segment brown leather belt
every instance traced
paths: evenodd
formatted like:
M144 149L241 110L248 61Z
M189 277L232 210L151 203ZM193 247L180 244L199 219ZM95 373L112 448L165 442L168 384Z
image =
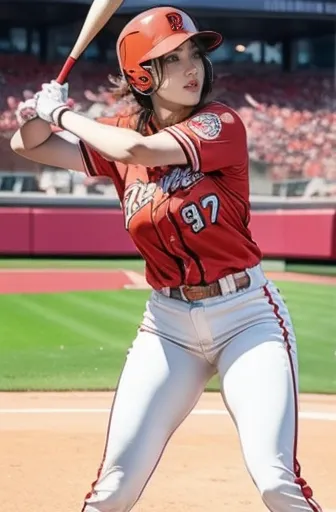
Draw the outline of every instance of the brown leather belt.
M176 288L169 288L169 297L179 300L192 302L201 300L222 295L222 290L219 281L214 282L203 286L190 286L186 285ZM235 291L242 290L240 289L248 288L250 284L250 277L246 272L244 275L236 276L233 273L232 277L235 285Z

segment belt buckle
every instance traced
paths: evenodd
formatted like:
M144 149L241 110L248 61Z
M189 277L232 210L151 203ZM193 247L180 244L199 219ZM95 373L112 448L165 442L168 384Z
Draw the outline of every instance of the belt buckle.
M220 295L221 295L221 290L218 282L214 282L216 283L211 283L207 285L194 286L190 286L186 285L182 287L182 292L186 299L191 302L193 301L202 300ZM191 292L191 297L190 295Z
M206 291L201 289L206 287L195 286L185 285L181 287L181 292L188 302L192 302L194 301L201 300L207 297L207 295L203 292Z
M180 287L182 299L184 299L189 302L190 302L194 299L190 299L189 296L189 292L192 291L193 286L188 285L184 285Z

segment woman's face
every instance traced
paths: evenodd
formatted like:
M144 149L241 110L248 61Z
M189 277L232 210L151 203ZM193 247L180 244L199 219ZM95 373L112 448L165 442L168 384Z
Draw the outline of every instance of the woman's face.
M188 40L178 48L163 56L161 60L162 64L162 79L155 71L155 65L153 71L155 85L160 87L155 93L156 99L155 103L171 107L174 111L174 106L179 107L183 106L190 107L196 106L200 102L205 76L205 72L201 52L192 40Z

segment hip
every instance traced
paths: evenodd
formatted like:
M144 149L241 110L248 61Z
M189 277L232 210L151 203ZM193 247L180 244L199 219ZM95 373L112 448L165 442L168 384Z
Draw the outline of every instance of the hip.
M273 283L266 278L259 265L245 270L249 280L248 287L237 290L226 290L219 295L204 299L191 301L176 299L159 291L153 291L150 300L148 301L140 329L155 333L190 350L207 350L216 353L229 342L242 333L248 337L259 337L261 342L267 340L281 341L285 337L290 338L292 345L295 341L294 331L288 310L279 292Z

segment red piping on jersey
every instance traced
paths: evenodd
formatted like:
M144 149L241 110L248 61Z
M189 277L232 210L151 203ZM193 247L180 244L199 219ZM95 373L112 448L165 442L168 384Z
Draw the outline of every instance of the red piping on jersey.
M174 138L178 143L183 151L186 158L187 164L187 166L188 164L193 171L196 164L193 161L188 150L185 145L177 136L173 131L169 131L170 135L172 135Z
M89 175L92 176L96 176L97 174L95 171L94 165L92 163L88 153L85 145L81 139L79 142L79 143L81 151L85 164L87 170Z
M200 163L199 154L195 144L189 136L186 133L175 126L171 126L164 129L171 134L180 145L183 150L188 153L189 157L187 158L188 162L190 161L192 166L192 170L196 172L200 170Z
M200 280L199 285L203 285L207 284L205 280L205 273L203 268L202 263L197 254L188 247L185 242L183 236L177 223L173 216L171 215L169 211L167 213L168 218L173 226L174 226L176 232L185 251L194 261L199 271L200 275ZM180 283L183 284L185 283Z
M184 280L185 276L185 272L183 262L181 258L179 258L171 253L165 245L155 224L153 217L153 210L151 206L151 222L160 243L165 253L173 260L177 267L180 275L181 281L182 283Z
M218 170L213 173L213 178L218 187L226 193L233 196L242 206L244 210L244 219L242 219L243 224L246 229L250 221L249 203L244 200L237 192L231 189L228 189L222 178L225 173L225 169L223 170ZM240 219L242 214L236 209L237 213Z
M308 486L306 481L301 476L301 468L297 458L298 428L298 402L296 390L296 380L293 361L291 353L291 347L289 339L289 333L285 325L285 320L281 315L279 311L279 305L274 300L270 291L266 285L263 288L266 297L269 303L273 308L273 312L279 323L280 328L281 328L290 364L293 385L295 412L295 429L293 451L293 471L296 476L295 483L300 486L304 497L313 512L322 512L322 510L316 502L312 498L313 494L312 489Z

